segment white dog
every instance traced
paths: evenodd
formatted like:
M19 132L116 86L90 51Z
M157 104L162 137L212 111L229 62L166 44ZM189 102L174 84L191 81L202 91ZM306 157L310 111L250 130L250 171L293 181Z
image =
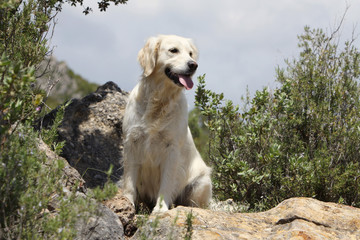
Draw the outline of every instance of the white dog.
M202 207L206 207L212 196L211 169L205 164L195 146L188 125L188 117L187 103L184 92L184 88L188 90L194 86L191 77L197 68L197 50L190 39L174 36L161 35L149 39L138 55L138 60L143 69L142 79L131 92L126 109L123 123L124 143L124 171L123 184L124 194L131 202L142 201L154 207L153 212L167 211L173 204Z

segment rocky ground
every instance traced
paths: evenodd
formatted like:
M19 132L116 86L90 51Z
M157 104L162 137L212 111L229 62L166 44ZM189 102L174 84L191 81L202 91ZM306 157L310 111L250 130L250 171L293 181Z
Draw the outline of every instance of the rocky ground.
M78 230L78 239L200 239L360 239L360 209L339 204L322 202L309 198L296 198L288 199L269 211L257 213L236 213L240 209L230 200L221 203L215 202L209 210L196 208L178 207L161 214L148 216L136 216L134 207L121 194L120 188L118 194L112 199L98 205L98 209L102 214L98 217L90 217L87 222L79 222L76 226ZM61 157L56 155L42 142L38 145L47 155L49 159L63 159L67 164L64 170L64 187L71 189L73 183L79 181L84 182L78 190L79 195L86 194L88 188L103 185L107 179L105 172L113 165L112 181L118 182L122 174L122 134L121 129L123 115L128 95L112 82L108 82L92 93L81 99L75 99L66 109L63 122L59 128L59 140L67 140ZM44 127L51 126L56 110L49 114L40 122L38 127ZM141 224L135 225L136 218Z
M360 209L338 204L322 202L311 198L292 198L284 201L274 208L266 212L254 213L231 213L219 211L212 211L198 208L178 207L160 215L151 216L146 225L135 234L134 239L141 239L141 236L152 236L156 239L166 239L170 236L174 239L182 239L191 232L192 239L283 239L317 239L321 240L336 239L360 239ZM190 229L187 221L190 213L193 217ZM156 228L150 226L153 221L158 221Z

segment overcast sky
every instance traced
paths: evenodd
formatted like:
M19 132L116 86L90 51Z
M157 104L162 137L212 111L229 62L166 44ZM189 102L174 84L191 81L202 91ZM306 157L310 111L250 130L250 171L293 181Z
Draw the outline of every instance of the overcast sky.
M329 33L340 20L347 6L350 6L346 16L342 33L343 39L348 39L355 25L360 23L360 0L225 0L221 1L207 0L129 0L126 5L112 6L105 12L100 12L97 8L96 1L84 1L93 7L94 11L86 16L82 13L83 7L72 7L65 5L62 12L58 16L58 20L52 42L55 57L59 60L67 62L70 68L91 82L102 84L108 81L112 81L118 84L123 90L130 91L136 84L141 74L141 70L136 60L138 51L142 48L147 38L161 34L175 34L194 39L200 53L199 64L196 76L206 73L206 80L208 88L219 93L224 92L225 98L230 99L239 105L241 96L245 95L247 86L252 94L266 86L275 88L275 66L285 66L284 59L290 59L296 56L298 52L297 43L297 36L303 33L303 28L307 25L313 28L322 28ZM195 88L186 92L190 108L193 107ZM360 25L355 31L360 34ZM192 80L197 84L196 77Z

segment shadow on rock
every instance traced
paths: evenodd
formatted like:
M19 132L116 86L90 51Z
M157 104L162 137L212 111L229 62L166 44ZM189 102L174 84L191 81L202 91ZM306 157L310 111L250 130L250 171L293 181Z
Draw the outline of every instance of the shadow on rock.
M123 91L113 82L108 82L100 87L94 92L81 99L73 99L70 104L66 107L63 120L58 129L59 137L59 141L66 141L61 156L65 158L72 167L76 168L83 177L87 186L91 188L104 185L108 178L106 173L112 165L113 169L111 176L111 180L115 182L119 181L123 173L122 160L122 151L123 147L122 138L122 122L128 96L128 93ZM38 124L38 128L43 127L47 128L52 125L58 109L55 109L44 117Z

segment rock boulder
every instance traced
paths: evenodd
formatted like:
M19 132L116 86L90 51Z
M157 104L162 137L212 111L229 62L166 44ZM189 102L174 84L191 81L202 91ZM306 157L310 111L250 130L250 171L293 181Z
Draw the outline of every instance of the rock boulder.
M101 86L94 92L81 99L72 99L70 104L66 107L63 120L58 130L59 136L59 141L66 141L61 156L65 158L71 166L77 169L86 182L87 187L92 188L98 186L102 186L107 180L106 173L112 165L113 167L111 178L114 182L119 181L123 171L121 162L122 156L122 120L127 100L128 93L123 91L113 82L108 82ZM40 127L47 127L51 125L58 110L57 108L43 118L41 122L39 123Z
M133 238L140 239L144 236L150 236L156 239L182 239L186 236L191 235L191 239L205 239L209 240L214 239L290 239L326 240L333 239L360 239L360 209L339 204L322 202L311 198L292 198L282 202L276 207L265 212L253 213L236 213L216 212L198 208L178 207L164 213L151 216L145 225L139 229ZM193 216L190 225L188 221L191 215Z

